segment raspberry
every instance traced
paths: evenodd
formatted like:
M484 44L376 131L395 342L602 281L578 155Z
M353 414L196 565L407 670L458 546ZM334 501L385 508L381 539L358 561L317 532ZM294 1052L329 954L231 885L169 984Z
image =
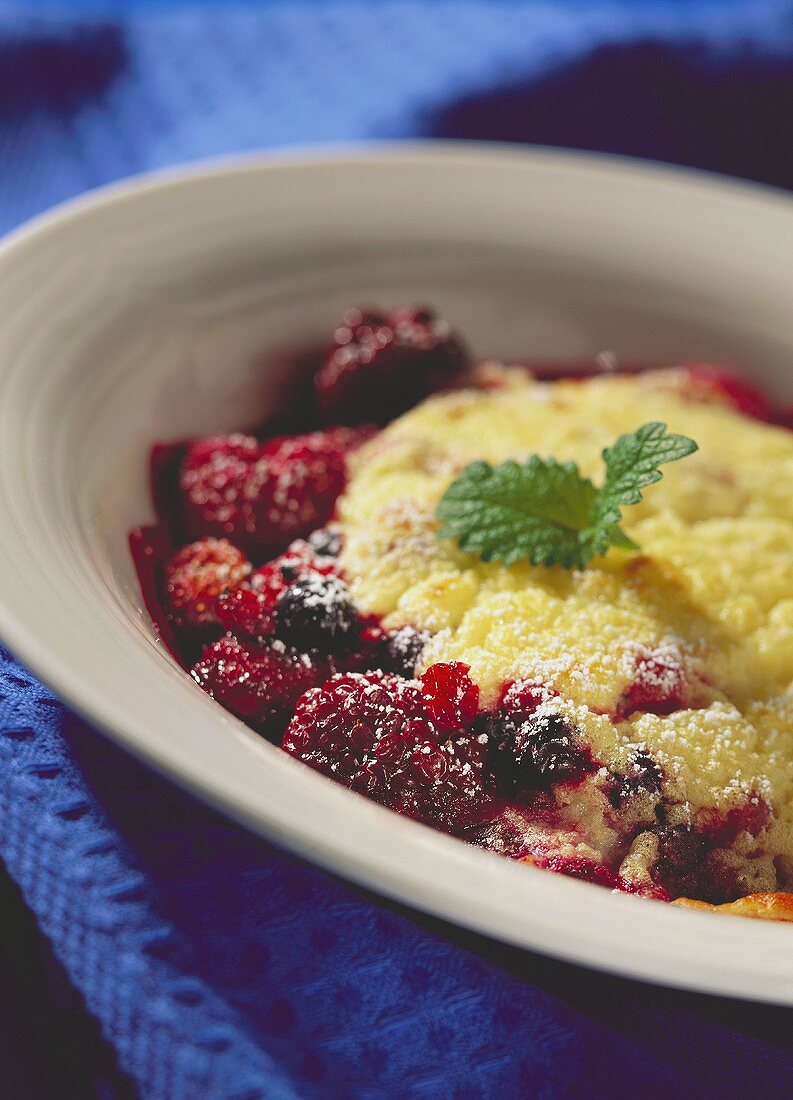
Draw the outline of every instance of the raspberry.
M192 471L200 470L210 463L219 466L236 461L245 463L257 460L262 446L254 437L239 433L233 433L225 436L217 435L195 440L188 445L182 462L182 469Z
M277 600L275 607L275 620L277 633L284 641L303 649L317 648L327 650L342 645L350 639L358 623L358 618L347 586L337 576L324 576L318 573L310 572L286 588Z
M287 540L307 535L329 519L337 498L345 487L347 472L346 455L367 436L343 428L325 432L317 432L284 441L274 452L256 464L254 477L246 492L251 503L251 522L258 544L283 545Z
M414 675L416 666L429 639L429 635L410 626L405 626L386 636L386 658L391 669L398 674L410 677Z
M773 409L766 395L757 387L724 366L704 363L686 364L684 368L692 392L696 395L718 400L730 405L745 415L763 420L773 419Z
M225 636L205 648L201 658L192 668L191 673L196 682L225 708L257 728L263 728L275 719L284 718L291 712L300 696L326 678L330 670L328 662L313 655L299 654L277 645L263 649L254 648L230 636Z
M226 539L205 538L181 549L165 566L166 597L175 622L196 626L216 621L216 600L221 593L246 581L252 568L242 552Z
M216 618L225 629L238 637L246 637L261 640L271 635L274 628L274 600L271 593L248 587L236 587L221 593L216 602Z
M534 713L540 705L556 696L556 692L546 684L525 680L516 680L508 683L503 690L499 707L511 715L525 718Z
M420 677L422 694L425 707L439 730L449 731L463 728L472 722L477 713L479 697L479 688L469 677L469 665L454 661L447 663L436 663L429 667Z
M637 712L667 715L686 707L689 693L688 678L682 653L674 645L664 645L643 652L637 657L632 681L625 691L617 709L617 719Z
M284 750L334 779L401 813L450 830L460 829L486 812L488 801L483 789L483 748L473 736L450 739L436 727L425 707L422 694L415 683L385 673L350 673L333 676L321 687L308 692L299 701L283 741Z
M233 534L237 537L247 534L245 491L246 484L260 453L260 444L250 436L231 435L226 437L216 436L196 441L188 447L180 469L179 486L183 496L185 525L193 535L210 534L216 535Z
M329 519L347 476L346 455L371 434L365 429L331 429L300 436L280 438L261 445L248 436L213 437L190 444L182 464L179 487L183 495L185 524L192 535L230 536L252 555L260 556L284 546L292 539L307 535Z
M314 379L319 406L326 417L354 422L371 419L383 424L405 411L433 392L459 383L469 365L468 353L460 339L431 310L402 308L388 315L356 309L347 312L336 330L334 343Z

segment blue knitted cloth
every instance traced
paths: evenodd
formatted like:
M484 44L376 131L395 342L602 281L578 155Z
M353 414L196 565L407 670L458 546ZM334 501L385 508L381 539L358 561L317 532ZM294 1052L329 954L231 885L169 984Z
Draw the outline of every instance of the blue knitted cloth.
M5 652L0 650L0 855L122 1066L145 1098L440 1097L594 1097L621 1091L652 1096L789 1096L793 1057L789 1014L658 990L508 950L374 899L252 837L141 766L68 711ZM271 2L257 6L87 3L81 7L0 1L0 228L7 228L57 200L121 175L194 156L289 142L443 133L530 138L639 151L695 162L706 153L711 165L793 186L790 125L784 115L793 27L787 3L575 2L554 5L493 0ZM605 105L614 80L644 108L635 123ZM582 94L599 108L581 118Z

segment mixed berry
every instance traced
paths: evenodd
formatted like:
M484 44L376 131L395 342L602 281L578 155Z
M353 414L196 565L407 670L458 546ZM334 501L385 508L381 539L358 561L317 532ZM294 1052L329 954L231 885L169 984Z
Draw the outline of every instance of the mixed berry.
M423 661L430 635L410 625L392 631L359 612L339 562L344 537L334 521L336 502L346 486L351 455L382 425L431 393L470 382L472 363L463 341L429 309L399 309L389 312L351 310L341 319L330 347L315 367L312 404L305 411L305 431L289 436L231 433L156 448L151 459L159 526L136 531L131 538L146 599L162 638L204 691L291 756L386 807L494 851L613 888L666 899L683 895L721 902L740 895L742 888L718 854L741 832L755 836L768 822L769 810L761 798L717 821L680 822L666 794L665 772L644 746L618 765L598 761L552 687L521 679L505 685L496 706L484 708L467 664ZM664 647L637 651L630 679L612 719L617 723L638 712L664 715L696 705L695 677L680 653ZM776 419L764 395L720 368L698 364L688 370L694 394L716 395L751 416ZM609 862L586 848L577 817L588 804L597 808L617 836ZM641 845L650 853L646 878L620 874L621 860Z
M461 384L470 366L470 357L462 341L431 309L403 309L386 313L370 310L351 309L345 314L335 332L334 341L316 375L316 390L320 409L330 419L342 418L352 423L372 421L383 425L432 393Z
M277 642L264 646L247 644L228 634L207 645L200 659L193 665L191 672L197 683L227 709L259 730L268 730L277 719L287 717L302 695L329 674L333 666L327 657L297 651Z
M368 429L333 428L292 437L277 438L261 443L251 436L236 434L208 438L187 445L179 473L183 526L189 536L227 537L249 554L263 556L278 550L292 539L306 536L326 523L345 484L347 455L371 435Z
M403 814L456 832L490 812L485 783L486 748L462 720L452 721L455 703L436 721L438 693L413 680L382 672L337 674L305 694L299 702L282 741L284 750L320 771ZM446 665L431 666L442 680L447 672L453 680L460 672Z
M206 537L181 549L167 563L165 569L165 585L170 611L175 622L196 626L217 620L217 606L219 597L228 592L237 590L248 579L252 568L245 555L227 539Z

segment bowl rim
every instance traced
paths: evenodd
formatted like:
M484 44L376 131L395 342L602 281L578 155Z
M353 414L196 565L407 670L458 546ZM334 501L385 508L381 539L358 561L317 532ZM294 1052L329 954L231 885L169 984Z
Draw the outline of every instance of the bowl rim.
M449 921L528 949L644 981L783 1004L793 1004L793 965L780 973L780 948L789 944L790 928L764 921L748 921L655 904L497 858L376 806L288 759L284 764L301 770L300 786L326 807L331 819L339 823L340 835L329 838L327 827L302 827L237 792L232 776L209 775L189 760L172 760L151 731L129 716L111 690L96 684L58 649L58 642L18 616L8 602L0 576L0 634L17 657L65 702L134 754L241 823L356 883ZM243 173L318 171L335 162L390 163L416 159L436 163L516 163L616 177L622 185L640 180L680 194L692 190L782 210L793 222L793 200L777 189L702 172L607 155L471 142L412 141L296 147L215 158L157 170L100 187L66 201L23 224L0 241L0 267L65 223L91 217L96 210L132 202L149 192L184 187L212 177L217 181ZM354 819L362 834L396 839L394 859L377 862L370 843L355 839ZM249 733L246 727L208 701L217 722ZM516 924L516 901L523 893L542 911L524 911ZM476 908L471 909L472 891L464 876L474 872L479 890ZM0 523L6 508L0 497ZM0 374L0 404L5 398Z
M100 184L59 201L0 234L0 256L62 220L134 198L145 193L208 178L274 169L319 168L334 162L424 159L453 162L468 159L479 162L531 162L557 168L571 167L591 174L632 175L635 180L716 192L733 198L756 199L775 202L789 212L792 197L781 187L710 170L622 154L581 150L540 144L521 144L502 141L420 138L394 139L312 142L218 154L152 168Z

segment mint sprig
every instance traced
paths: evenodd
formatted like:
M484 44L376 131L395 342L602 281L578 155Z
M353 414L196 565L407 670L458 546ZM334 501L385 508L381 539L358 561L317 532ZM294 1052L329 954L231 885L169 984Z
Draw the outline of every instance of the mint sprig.
M485 562L500 560L509 565L524 558L536 565L559 565L568 569L585 567L594 557L604 555L610 546L635 550L639 546L620 529L623 507L640 502L643 489L661 479L660 465L683 458L698 449L696 442L683 435L668 434L664 423L652 422L624 435L602 453L606 473L600 489L580 474L577 464L533 455L521 464L511 460L494 467L482 460L469 464L448 488L437 507L440 538L455 539L464 551L478 553Z

